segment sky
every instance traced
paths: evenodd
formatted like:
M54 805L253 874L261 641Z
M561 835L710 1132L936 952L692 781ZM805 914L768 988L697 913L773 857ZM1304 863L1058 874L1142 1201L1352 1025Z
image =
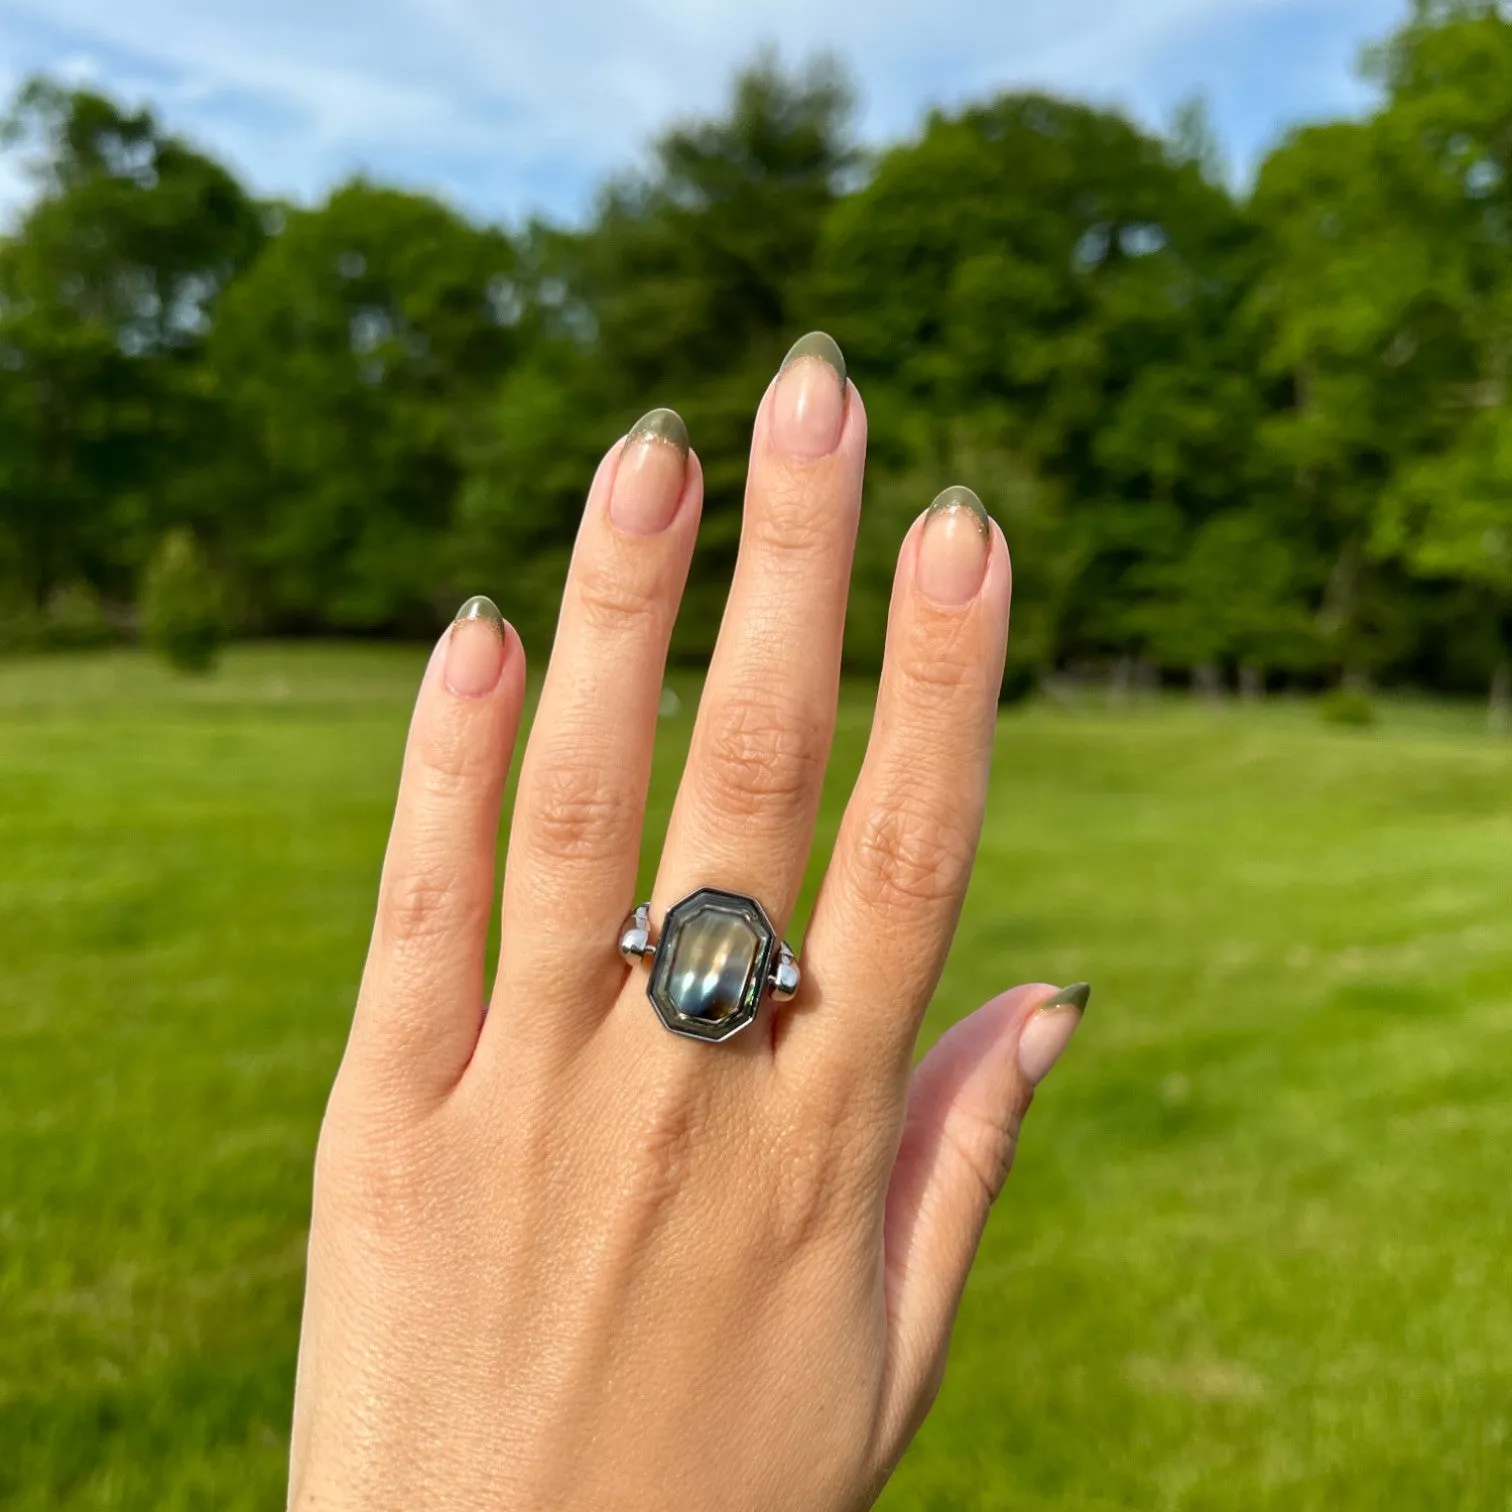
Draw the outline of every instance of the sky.
M765 45L793 64L823 50L843 59L859 89L862 138L877 144L908 134L930 108L951 109L1009 87L1035 86L1122 107L1153 126L1165 123L1183 99L1205 95L1236 176L1241 180L1288 125L1365 108L1371 96L1355 72L1360 47L1397 24L1407 0L761 0L249 0L0 0L0 95L38 71L154 105L172 128L210 149L262 193L309 201L355 171L441 194L479 217L515 223L533 212L572 221L585 215L604 176L642 160L647 143L671 121L719 110L734 71ZM0 158L0 215L13 216L27 193L14 160Z

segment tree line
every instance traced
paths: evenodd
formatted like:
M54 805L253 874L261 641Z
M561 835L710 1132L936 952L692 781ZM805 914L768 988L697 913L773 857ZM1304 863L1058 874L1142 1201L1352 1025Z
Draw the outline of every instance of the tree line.
M533 645L548 633L587 482L603 448L652 404L679 408L706 463L707 513L675 654L693 660L709 651L737 538L750 415L788 344L812 326L835 334L869 403L873 446L847 646L853 667L875 666L895 551L908 522L946 481L970 482L1002 523L1016 552L1013 692L1057 669L1194 680L1199 687L1400 683L1512 695L1512 25L1494 0L1415 0L1403 24L1364 59L1380 99L1369 115L1293 129L1237 192L1199 104L1157 134L1108 109L1023 91L927 118L911 139L863 154L843 73L823 61L790 72L763 60L739 76L724 112L670 129L640 167L605 184L586 225L484 226L433 198L357 177L313 207L257 200L226 167L142 108L40 79L22 89L5 120L4 145L31 173L37 192L0 248L0 644L131 631L141 593L165 554L211 579L244 634L421 634L470 591L492 590Z

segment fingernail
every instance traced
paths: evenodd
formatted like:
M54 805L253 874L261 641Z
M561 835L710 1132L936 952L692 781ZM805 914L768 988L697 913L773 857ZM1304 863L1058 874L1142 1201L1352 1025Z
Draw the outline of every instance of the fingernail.
M954 486L943 491L928 508L917 564L917 581L923 594L942 606L955 607L971 602L980 590L985 576L991 541L989 518L979 497L967 487Z
M483 697L498 685L506 655L505 621L496 605L486 596L475 596L467 601L458 612L447 638L444 673L446 684L454 694L467 698Z
M1021 1033L1018 1054L1020 1073L1031 1086L1036 1086L1045 1078L1064 1052L1081 1021L1091 994L1090 984L1080 983L1063 989L1038 1007Z
M837 447L844 424L847 392L845 360L837 343L825 333L817 332L802 337L790 350L781 367L773 403L772 436L776 450L791 457L813 459L829 455Z
M683 491L689 447L688 431L680 416L672 409L658 408L643 416L629 432L619 463L609 503L610 519L621 529L634 535L654 535L669 526L675 514Z

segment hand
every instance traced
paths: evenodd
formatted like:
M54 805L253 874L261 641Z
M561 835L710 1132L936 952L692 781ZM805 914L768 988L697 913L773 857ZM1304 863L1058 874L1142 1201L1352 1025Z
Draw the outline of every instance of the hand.
M647 1001L645 968L627 969L616 948L633 896L665 653L699 524L702 471L676 415L656 410L608 453L593 482L518 791L503 888L502 949L488 1012L481 1011L497 825L524 694L524 652L488 600L472 600L435 650L417 700L360 1002L320 1139L292 1451L291 1504L300 1509L657 1509L831 1512L870 1505L926 1413L941 1380L953 1315L989 1209L1005 1179L1029 1097L1080 1021L1086 990L1020 986L953 1028L911 1075L915 1036L950 947L982 822L1009 616L1010 566L1005 540L967 489L947 490L903 542L871 743L804 941L802 990L727 1044L707 1045L666 1033ZM758 409L738 566L654 889L652 919L704 884L752 895L784 929L805 872L836 713L842 629L864 468L866 414L832 341L800 341Z

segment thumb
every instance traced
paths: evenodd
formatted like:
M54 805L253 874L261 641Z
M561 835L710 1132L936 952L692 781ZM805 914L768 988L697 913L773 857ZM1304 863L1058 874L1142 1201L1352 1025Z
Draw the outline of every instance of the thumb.
M1056 1063L1080 1023L1091 992L1085 983L1062 989L1038 984L1018 987L993 1000L947 1032L914 1072L900 1147L889 1187L885 1232L886 1268L895 1400L888 1409L905 1441L917 1428L938 1390L957 1307L989 1213L1011 1169L1019 1128L1037 1085Z

